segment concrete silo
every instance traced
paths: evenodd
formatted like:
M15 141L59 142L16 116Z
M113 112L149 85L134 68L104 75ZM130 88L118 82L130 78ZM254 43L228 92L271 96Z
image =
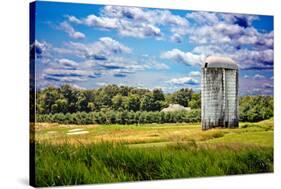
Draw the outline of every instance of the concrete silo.
M217 127L228 128L237 128L239 123L238 110L239 103L238 94L238 82L239 72L238 65L231 59L227 57L208 56L202 66L201 71L201 111L202 109L201 115L202 129L205 130Z

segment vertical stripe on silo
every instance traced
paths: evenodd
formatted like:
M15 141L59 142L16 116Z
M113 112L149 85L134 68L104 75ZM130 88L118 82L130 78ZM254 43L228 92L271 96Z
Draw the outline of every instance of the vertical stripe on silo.
M223 109L223 101L224 97L223 84L223 69L219 68L203 68L202 70L203 74L202 79L202 98L201 96L202 102L202 129L207 129L215 127L219 125L220 125L220 120L222 119Z
M237 70L233 70L227 69L226 72L226 82L225 80L226 86L226 102L228 107L225 110L225 112L227 116L225 116L225 122L229 123L228 124L227 128L228 127L232 128L236 126L235 124L235 120L237 120L237 97L238 99L237 90Z

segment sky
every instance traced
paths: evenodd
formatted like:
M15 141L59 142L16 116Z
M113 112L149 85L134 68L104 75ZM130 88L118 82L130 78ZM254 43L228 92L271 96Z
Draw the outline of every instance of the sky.
M35 24L35 40L30 47L35 49L36 88L41 89L51 85L56 86L68 84L81 89L92 89L101 87L109 84L124 85L150 89L160 88L167 94L183 88L191 88L195 91L200 91L200 74L201 65L206 57L211 55L231 57L239 65L239 95L273 95L273 16L209 12L147 8L69 3L62 3L37 1L35 13L36 17Z

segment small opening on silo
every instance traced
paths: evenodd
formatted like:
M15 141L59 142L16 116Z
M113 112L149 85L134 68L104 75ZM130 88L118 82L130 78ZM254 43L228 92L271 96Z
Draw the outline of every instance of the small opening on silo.
M205 68L207 68L208 64L209 63L205 62Z

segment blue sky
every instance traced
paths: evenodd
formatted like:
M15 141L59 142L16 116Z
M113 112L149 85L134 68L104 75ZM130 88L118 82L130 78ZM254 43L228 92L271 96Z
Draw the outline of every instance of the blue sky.
M107 6L85 4L67 3L43 2L38 1L36 5L35 42L30 45L36 49L36 88L43 88L49 85L57 86L67 83L79 88L97 88L107 84L128 85L147 89L159 88L168 93L183 88L190 88L200 92L200 65L208 55L229 56L239 64L240 72L239 77L240 95L273 95L273 16L234 14L177 10L156 9L133 7Z

